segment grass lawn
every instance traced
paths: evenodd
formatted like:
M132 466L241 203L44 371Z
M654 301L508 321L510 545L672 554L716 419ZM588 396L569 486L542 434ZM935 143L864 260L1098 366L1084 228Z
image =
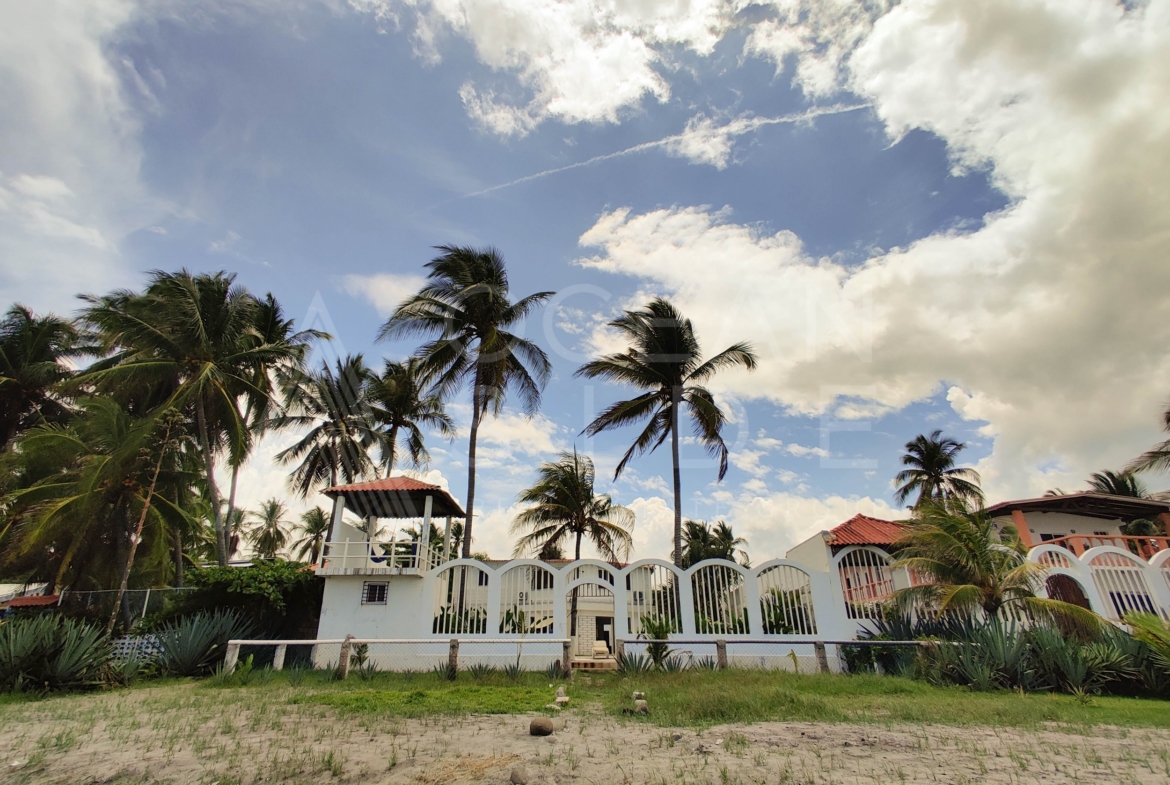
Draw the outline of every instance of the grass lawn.
M1170 775L1170 706L1165 701L1097 697L1086 703L1069 696L978 693L891 677L814 675L737 670L630 676L580 673L564 685L571 701L568 710L547 709L559 685L534 672L513 682L497 672L478 680L463 672L453 683L436 674L367 673L339 683L323 672L259 670L227 681L172 679L148 681L130 688L38 698L26 695L0 696L0 731L7 743L7 770L0 771L3 785L67 785L97 779L111 785L268 785L272 783L422 785L508 780L512 767L523 764L542 781L678 783L873 785L901 782L1025 785L1070 781L1164 783ZM527 713L556 714L556 738L529 737ZM650 716L628 715L635 689L647 693Z
M565 685L574 707L597 705L607 714L617 716L632 706L631 695L634 690L646 691L652 713L632 720L656 725L701 727L736 722L789 721L940 724L962 726L1035 727L1047 722L1067 725L1170 728L1170 702L1135 698L1096 697L1086 704L1071 696L1053 694L979 693L956 687L935 687L920 681L880 676L801 675L779 672L731 670L625 676L614 674L579 674ZM375 674L367 680L332 681L315 672L299 683L291 702L324 704L349 713L410 717L539 712L551 701L550 681L538 674L527 674L515 683L496 673L478 681L463 673L452 683L432 674ZM275 686L288 677L274 674L270 683Z

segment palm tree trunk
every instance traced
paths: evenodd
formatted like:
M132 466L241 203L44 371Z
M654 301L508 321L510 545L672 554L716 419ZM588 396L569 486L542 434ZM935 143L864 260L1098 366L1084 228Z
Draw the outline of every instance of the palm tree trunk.
M214 477L214 459L210 444L209 431L204 404L202 397L196 397L196 417L199 434L200 444L204 460L209 499L213 508L216 539L217 561L220 566L226 566L228 561L227 550L227 540L224 528L224 512L221 508L221 501Z
M473 521L474 502L476 471L476 457L477 435L481 417L480 395L478 374L477 372L476 388L473 394L473 412L470 430L469 446L467 503L465 524L463 530L463 541L461 551L462 558L470 558Z
M175 564L175 586L181 588L184 586L184 566L183 562L184 558L182 538L182 532L177 528L172 532Z
M570 625L570 636L577 635L578 592L579 594L579 587L573 587L571 598ZM579 561L581 557L581 548L583 531L579 530L577 534L575 552L575 561Z
M391 426L388 437L389 447L389 451L386 463L386 479L391 478L395 457L396 441L399 428L398 423Z
M107 633L112 632L115 624L122 599L127 589L129 578L137 549L155 490L163 461L166 454L166 448L170 430L169 424L160 447L159 454L136 527L129 544L129 551L124 564L120 585L116 597L113 610L107 624Z
M674 543L673 560L675 565L681 567L683 555L682 548L682 514L679 439L679 409L681 402L681 387L675 384L671 391L671 438L673 473L674 511Z

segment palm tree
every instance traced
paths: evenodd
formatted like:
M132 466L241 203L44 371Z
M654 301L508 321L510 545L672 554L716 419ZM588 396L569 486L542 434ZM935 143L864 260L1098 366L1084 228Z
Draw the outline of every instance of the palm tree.
M892 566L909 568L927 579L923 584L899 590L894 595L895 601L904 606L922 603L941 612L982 610L990 619L1012 609L1052 616L1061 616L1091 627L1098 623L1095 615L1077 606L1055 600L1038 598L1036 592L1042 581L1045 568L1027 560L1025 548L1016 540L1004 540L997 532L989 516L981 508L971 509L963 499L953 497L945 500L929 500L917 505L906 533L891 545L897 556Z
M20 439L19 457L28 467L40 467L37 476L6 497L5 533L15 530L14 542L6 549L5 558L10 564L31 557L34 576L59 587L83 585L102 587L125 586L140 547L147 555L146 571L158 577L169 562L170 529L183 523L187 515L176 500L195 478L183 469L179 453L184 436L172 417L135 418L109 398L82 399L77 416L68 426L44 425L33 428Z
M1145 484L1132 473L1127 471L1117 472L1110 470L1092 473L1089 484L1093 491L1105 494L1145 499L1151 498L1151 494Z
M515 518L511 528L513 534L527 532L515 543L514 556L534 550L539 558L547 560L559 554L564 540L574 538L574 560L580 560L582 543L587 538L606 561L617 562L626 558L632 547L631 530L634 524L634 513L627 508L613 503L610 496L595 494L595 467L589 456L579 456L575 449L572 453L562 453L556 462L545 462L538 471L538 480L520 494L520 501L530 506ZM570 631L575 636L577 627L578 588L574 588L571 595L570 608Z
M423 376L434 381L434 393L443 398L470 383L472 390L472 413L469 433L466 520L461 556L470 559L474 511L477 435L483 416L500 414L509 389L519 395L524 410L530 414L537 410L543 388L552 370L546 353L530 341L508 331L554 293L541 291L511 303L508 279L503 258L496 250L440 245L440 255L427 264L428 282L419 292L403 302L380 330L379 339L414 335L430 338L418 351Z
M84 296L89 305L81 319L95 331L105 358L77 379L123 399L129 398L145 409L160 405L192 412L214 519L218 562L227 564L226 510L223 506L214 473L217 453L226 451L230 465L241 464L251 447L256 432L238 406L243 398L263 407L271 396L267 373L296 362L303 355L304 345L283 339L268 340L262 333L262 302L235 283L235 276L227 273L195 274L182 270L174 274L156 270L142 295L124 289L102 297Z
M627 508L613 503L610 496L595 494L595 467L590 457L580 455L575 451L562 453L556 461L544 463L538 471L538 481L520 493L519 502L530 506L515 518L511 528L513 534L524 532L517 542L513 553L518 556L529 551L546 554L559 550L565 540L571 538L574 542L574 558L580 560L583 540L589 540L606 561L620 561L626 558L632 546L630 531L634 523L634 514Z
M377 468L370 451L378 447L385 453L385 437L368 402L368 391L373 375L360 354L338 359L332 369L326 361L317 372L305 373L297 371L283 376L284 410L271 422L274 428L309 428L308 432L295 444L277 454L276 459L284 464L298 463L290 475L289 484L303 499L311 491L338 485L342 481L352 483L374 473Z
M297 559L304 560L307 554L309 563L316 563L319 557L324 539L328 533L330 522L328 516L321 507L315 507L305 512L301 517L301 523L298 529L302 536L291 546Z
M682 502L679 451L680 411L684 405L691 417L696 435L709 454L719 459L718 479L722 480L728 469L728 451L720 434L726 417L715 403L713 395L701 385L721 369L742 366L750 370L755 368L757 359L749 343L736 343L706 361L701 360L700 346L691 322L666 300L657 298L641 310L629 311L608 324L625 335L632 345L625 353L608 355L585 364L576 372L577 376L620 382L647 391L635 398L615 403L603 411L584 431L590 436L608 429L649 419L648 423L618 464L614 475L616 479L634 456L657 449L669 436L672 449L674 505L674 562L680 565L683 552Z
M285 547L288 537L285 518L287 511L286 506L275 497L262 503L258 512L254 514L255 527L248 534L257 557L261 559L275 559L279 551Z
M412 466L418 467L429 462L429 454L426 449L421 427L430 427L449 437L455 434L453 422L446 412L440 397L426 390L423 379L422 360L412 357L403 362L386 361L382 374L371 379L368 394L375 420L386 433L385 447L381 462L388 478L391 474L397 457L397 445L400 432L406 433L406 446Z
M711 559L737 562L745 566L750 566L750 561L746 552L747 541L743 538L735 535L731 526L721 519L713 527L704 521L687 520L684 524L684 545L683 556L680 567L689 568L702 561Z
M85 354L91 350L71 322L52 315L37 317L26 307L18 304L12 306L0 324L0 451L19 434L38 424L63 422L69 411L67 403L57 390L60 383L72 375L67 359Z
M280 405L274 383L282 376L287 376L301 370L310 342L315 339L329 339L328 334L315 330L295 331L294 320L285 318L283 309L270 292L264 299L257 300L253 322L256 331L244 338L253 345L289 346L290 350L286 356L271 364L261 364L252 369L252 385L244 394L245 405L243 417L250 431L257 437L263 433L273 421L273 408ZM230 520L234 514L239 473L251 450L241 455L233 457L231 464L231 478L225 518Z
M983 495L979 486L980 478L974 469L956 466L956 456L966 445L951 438L942 436L942 430L935 430L929 436L919 435L905 445L906 452L900 461L907 468L897 474L894 481L900 484L894 495L895 500L902 505L916 491L918 495L914 505L915 509L925 501L955 498L970 501L982 501Z
M1157 444L1152 448L1136 458L1125 468L1125 472L1135 474L1148 471L1156 471L1163 472L1170 471L1170 438ZM1162 415L1162 426L1164 431L1170 432L1170 406Z

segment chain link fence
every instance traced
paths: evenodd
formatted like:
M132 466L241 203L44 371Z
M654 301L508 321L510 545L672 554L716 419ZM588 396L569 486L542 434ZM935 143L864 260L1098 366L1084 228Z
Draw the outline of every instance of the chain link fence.
M155 588L139 590L126 590L121 601L117 625L124 630L131 630L142 619L170 608L187 592L192 592L194 588ZM113 611L117 596L117 590L97 591L66 591L61 595L57 607L61 614L75 618L82 618L104 626Z

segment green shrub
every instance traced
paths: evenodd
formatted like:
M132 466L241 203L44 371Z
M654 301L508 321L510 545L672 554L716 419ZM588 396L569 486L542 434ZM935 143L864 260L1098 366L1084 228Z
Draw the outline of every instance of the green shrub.
M148 617L140 627L145 630L156 630L173 622L196 614L230 610L251 624L256 633L263 637L306 639L315 637L324 584L305 563L271 560L256 563L246 568L212 566L194 570L187 574L187 584L195 589L186 592L162 613Z
M12 620L0 626L0 691L48 691L97 687L111 678L109 668L113 653L109 638L102 628L81 621L50 615Z

